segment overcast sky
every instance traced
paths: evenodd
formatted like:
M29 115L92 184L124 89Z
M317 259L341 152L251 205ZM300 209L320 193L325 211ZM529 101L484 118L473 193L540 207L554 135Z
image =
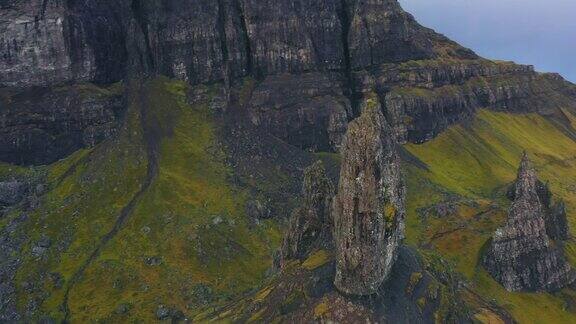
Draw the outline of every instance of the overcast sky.
M420 23L438 31L487 58L509 60L521 63L535 65L538 71L558 72L571 81L576 83L576 0L400 0L404 8L415 16Z

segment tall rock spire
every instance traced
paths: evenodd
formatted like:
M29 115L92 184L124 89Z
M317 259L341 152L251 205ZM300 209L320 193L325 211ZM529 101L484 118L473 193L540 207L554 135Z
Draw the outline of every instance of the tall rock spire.
M336 268L335 286L344 294L367 295L375 293L388 276L396 257L398 246L403 238L405 210L404 201L405 189L401 178L400 163L391 131L382 113L380 104L376 96L372 95L362 103L362 115L350 124L342 148L342 163L338 191L333 204L334 234L337 261Z
M538 189L540 183L526 153L524 153L514 188L514 199L509 211L505 225L497 230L493 237L488 250L483 259L483 265L491 275L509 291L548 291L560 289L573 282L576 278L576 274L566 260L561 249L553 245L547 232L546 215L548 207L542 204Z

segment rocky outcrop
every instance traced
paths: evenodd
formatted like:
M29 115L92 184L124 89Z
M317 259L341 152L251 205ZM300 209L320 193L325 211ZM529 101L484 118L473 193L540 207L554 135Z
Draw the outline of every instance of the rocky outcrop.
M536 193L539 199L544 217L547 234L551 240L558 241L565 241L569 239L569 230L567 218L566 207L563 201L553 202L553 195L548 184L541 181L542 180L536 179ZM515 181L508 190L507 196L510 200L514 201L519 190L519 182Z
M572 283L576 278L576 273L567 262L561 249L553 244L547 232L546 218L544 210L538 194L538 181L535 170L524 153L515 186L514 200L510 208L505 225L497 230L492 239L482 262L487 271L501 284L509 291L552 291L560 289Z
M314 247L319 247L323 245L330 244L331 240L332 223L331 218L330 211L334 190L333 184L327 176L322 162L318 161L304 171L304 178L302 191L303 199L301 207L294 210L291 217L288 230L282 245L281 254L281 264L284 265L287 260L292 259L305 257Z
M404 201L405 189L401 178L400 161L391 132L381 111L381 106L376 96L365 98L362 104L362 115L350 124L342 147L342 161L338 192L333 202L334 235L336 250L336 270L335 285L342 293L358 295L369 295L375 293L388 276L397 254L397 249L404 235L404 224L405 210Z
M22 200L27 188L26 184L16 180L6 181L0 182L0 212L3 207L11 206L18 203Z
M18 164L43 164L50 163L83 147L89 147L93 146L114 133L120 119L123 106L120 88L102 88L87 84L83 85L48 88L32 88L24 90L0 90L0 104L4 109L0 110L0 161Z

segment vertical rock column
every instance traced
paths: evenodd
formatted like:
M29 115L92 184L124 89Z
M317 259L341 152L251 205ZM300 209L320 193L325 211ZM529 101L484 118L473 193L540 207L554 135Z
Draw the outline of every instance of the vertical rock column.
M350 124L342 148L342 162L338 192L333 202L334 236L337 262L336 269L335 286L343 293L357 295L369 295L375 293L388 276L395 261L398 247L404 235L404 226L405 208L404 203L405 189L401 178L400 163L391 131L381 111L380 103L375 95L369 95L361 105L362 115Z

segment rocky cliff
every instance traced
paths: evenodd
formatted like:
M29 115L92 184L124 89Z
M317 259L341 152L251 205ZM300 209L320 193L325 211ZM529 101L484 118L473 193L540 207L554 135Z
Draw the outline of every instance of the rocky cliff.
M572 290L562 294L509 295L484 273L475 276L479 248L502 221L499 195L515 171L510 162L522 147L532 148L552 187L567 202L565 207L544 190L537 189L545 221L529 211L536 203L524 198L512 212L515 247L499 241L499 248L513 250L523 261L517 264L501 256L492 267L528 282L551 279L545 289L568 282L571 274L556 246L566 246L567 257L573 259L567 213L574 211L573 183L576 87L555 74L539 74L530 66L486 60L418 23L393 0L0 0L0 322L153 322L157 320L327 322L468 322L476 320L513 322L502 306L519 318L544 316L549 312L524 312L524 307L542 302L558 322L573 322L576 315L560 308L576 304ZM405 159L410 201L404 205L398 155ZM337 222L326 216L333 188L342 174L332 212ZM401 247L406 211L409 242L413 248ZM273 267L278 248L282 248L282 272ZM435 217L421 216L421 210L441 210ZM326 171L316 165L304 170L320 158ZM533 268L531 256L544 259ZM290 228L283 226L293 210ZM527 264L531 272L517 275ZM407 143L395 152L395 142Z
M338 190L333 205L334 233L336 248L336 271L335 286L345 294L368 295L375 293L388 277L397 255L397 249L404 236L405 198L405 190L400 171L400 163L391 131L382 113L378 99L375 95L364 100L361 106L363 114L351 123L346 134L342 149L342 160Z
M421 142L431 139L450 124L469 119L480 107L554 114L561 107L574 107L574 91L568 91L564 81L556 77L536 74L531 67L483 60L471 51L420 25L393 0L363 1L352 0L306 1L205 0L85 1L3 1L0 19L0 87L9 88L51 87L59 84L90 82L109 84L123 80L133 73L137 75L161 74L186 81L192 84L222 82L229 86L246 77L256 78L257 84L248 106L253 123L292 145L314 151L338 151L348 120L358 116L358 98L374 90L381 99L384 112L400 142ZM20 124L19 128L1 127L9 138L29 145L11 145L11 162L33 164L51 162L86 144L76 139L82 130L105 124L114 127L109 114L89 105L85 107L94 117L88 122L84 116L64 117L61 108L37 102L30 108L4 104L4 111L41 110L44 116L53 120L52 124L37 127L33 119L0 117L2 124ZM59 151L53 148L42 157L30 158L29 149L33 145L60 146L59 141L73 142ZM80 130L63 131L71 117L80 120ZM99 131L92 140L104 139L111 131ZM58 134L58 141L42 135L46 133ZM21 128L38 129L32 132L22 132Z
M555 229L558 225L554 219L546 218L544 207L538 194L546 191L539 190L539 181L528 157L525 153L522 159L514 189L514 200L510 208L505 225L496 231L483 259L483 265L491 275L509 291L552 291L560 289L570 284L576 280L576 273L567 261L561 248L552 243L549 233L551 227ZM549 225L550 220L555 223ZM558 232L552 232L555 236Z

